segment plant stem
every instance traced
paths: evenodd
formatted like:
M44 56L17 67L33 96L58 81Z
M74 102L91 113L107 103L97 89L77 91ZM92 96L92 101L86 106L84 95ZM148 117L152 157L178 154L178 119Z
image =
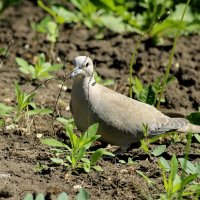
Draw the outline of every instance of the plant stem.
M185 150L184 161L182 169L181 180L184 180L186 171L188 157L189 157L190 150L192 139L192 133L189 133L188 136L186 145ZM182 199L182 195L183 189L184 189L182 184L181 185L181 190L180 188L178 199L180 200ZM182 183L182 181L180 182Z
M177 32L176 33L175 38L173 44L172 51L171 49L169 60L167 66L166 71L162 85L161 91L159 97L158 102L156 106L157 110L160 106L161 99L163 95L163 94L166 84L170 71L172 63L172 62L174 55L176 46L180 32L180 26L182 22L188 6L190 2L190 0L187 0L187 3L186 4L180 20Z
M133 52L131 58L129 69L130 74L129 81L130 86L129 93L130 98L132 98L132 94L133 78L132 74L133 72L133 65L135 65L136 61L137 51L143 39L146 34L146 33L147 32L143 33L141 37L137 42Z
M40 7L42 8L52 16L53 16L55 20L56 22L57 17L56 13L44 4L42 0L38 0L37 2Z
M133 64L134 66L136 62L136 58L138 51L138 49L140 45L146 34L150 34L149 33L153 27L157 22L157 21L151 25L141 36L141 37L137 42L135 46L134 50L132 54L130 63L129 68L130 79L129 82L130 86L129 95L131 99L132 97L132 93L133 79L132 75L133 71Z
M55 61L55 51L54 53L55 46L55 42L51 42L50 47L50 54L49 52L50 56L50 61Z

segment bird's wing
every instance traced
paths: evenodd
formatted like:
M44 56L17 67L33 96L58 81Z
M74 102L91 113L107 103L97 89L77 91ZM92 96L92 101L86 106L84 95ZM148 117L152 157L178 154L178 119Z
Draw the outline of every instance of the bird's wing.
M93 108L96 113L101 120L108 125L109 125L123 131L124 132L135 133L142 130L144 125L148 125L148 134L155 135L174 130L176 130L184 126L186 122L184 119L178 118L170 118L166 116L159 111L154 107L144 103L134 100L98 84L95 89L95 97L91 96Z

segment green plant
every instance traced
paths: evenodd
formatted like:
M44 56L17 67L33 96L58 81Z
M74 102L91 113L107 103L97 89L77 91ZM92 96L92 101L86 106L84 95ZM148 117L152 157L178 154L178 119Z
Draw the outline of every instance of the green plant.
M103 84L105 86L109 86L114 84L114 80L112 79L107 79L103 80L100 75L98 75L95 71L94 75L95 81L100 84Z
M165 72L164 78L162 84L161 90L159 96L158 102L156 106L158 108L159 108L161 100L162 100L163 93L165 88L167 84L167 81L169 76L172 63L172 62L174 55L177 42L179 37L180 31L181 30L180 25L182 24L183 20L184 17L187 10L188 6L190 2L190 0L187 0L187 3L185 5L181 16L180 23L178 26L178 29L177 29L173 44L173 46L171 50L170 55L166 69L166 74Z
M168 163L163 157L160 157L159 161L159 165L162 170L162 174L165 191L166 193L160 195L160 199L166 200L170 200L178 197L179 192L182 191L180 196L198 195L198 194L200 191L200 184L198 184L194 183L194 180L196 180L198 176L199 175L195 173L187 176L179 176L178 173L178 161L175 155L174 154L170 162L170 166ZM167 178L167 173L169 173L169 175Z
M191 113L186 117L190 122L191 123L196 125L200 125L200 109L199 107L199 111ZM200 143L200 134L194 134L194 136L199 143Z
M81 188L79 191L79 192L76 197L76 200L88 200L90 199L89 194L84 188ZM24 200L45 200L45 195L41 193L39 194L34 198L34 196L30 193L28 193L24 198ZM59 194L57 200L68 200L69 198L66 192L63 192Z
M50 57L51 59L55 60L55 55L54 50L56 41L59 36L59 32L62 27L62 26L65 21L62 15L62 11L61 13L57 13L52 9L45 5L42 0L38 0L37 2L39 6L43 9L48 13L49 13L51 17L48 16L43 19L42 21L37 24L33 23L31 24L32 28L38 32L41 32L46 34L47 40L51 42L50 53L49 51ZM53 18L53 19L51 18L52 16Z
M121 160L120 158L119 163L123 164L132 165L134 164L134 162L129 156L127 163L125 160Z
M15 111L15 120L18 121L22 116L27 115L29 116L34 115L40 114L42 115L52 113L52 110L45 108L37 108L34 102L33 103L33 99L35 95L35 93L25 94L27 93L23 92L17 83L15 83L15 89L17 105L16 106L13 110ZM33 109L29 109L30 106Z
M113 156L113 154L108 152L104 149L98 149L94 152L91 152L87 151L91 146L100 136L101 135L96 135L97 130L98 128L98 124L95 124L90 126L86 132L80 136L77 136L77 135L73 133L73 129L72 126L67 125L66 128L66 133L69 138L70 145L65 144L55 139L49 138L51 139L44 139L40 142L49 146L58 148L60 149L54 149L52 150L56 153L57 157L51 159L51 161L57 164L60 164L72 169L73 170L81 169L82 168L87 172L89 172L92 168L96 170L101 171L102 170L100 166L96 164L99 159L104 155L108 155ZM62 156L60 155L64 155L64 159L59 157L58 159L58 156ZM91 156L89 160L89 158L90 154Z
M155 147L156 148L150 150L149 148L149 144L153 142L154 142L154 140L148 139L143 139L142 141L141 139L141 144L140 148L151 157L152 156L157 157L164 153L166 149L166 145L159 145ZM156 139L158 139L157 136Z
M46 35L46 39L51 42L54 43L56 42L59 35L59 31L57 23L52 20L50 16L47 16L38 23L31 23L31 25L32 29L36 31L41 33L45 33Z
M1 47L0 50L0 56L5 56L7 51L5 48Z
M56 4L49 4L48 6L44 5L43 1L39 0L37 4L53 17L56 23L81 23L85 25L87 27L91 29L91 28L95 27L99 28L99 34L96 34L97 38L101 38L102 36L101 31L102 31L104 27L106 27L111 30L117 32L123 32L127 31L134 30L130 25L124 22L122 17L118 15L119 16L116 15L114 11L118 11L117 12L123 8L121 5L120 9L115 5L115 1L105 1L77 0L71 0L71 2L75 8L72 12L71 10L65 8L64 6ZM126 11L125 7L123 10Z
M187 117L187 118L190 122L191 123L196 125L200 125L200 111L198 111L196 112L190 113Z
M4 105L6 104L0 103L0 114L1 118L3 116L8 116L11 112L13 108L9 106Z
M8 106L4 105L6 104L0 103L0 128L4 126L5 124L5 117L9 116L13 109L12 107Z
M162 87L162 85L161 81L162 77L158 77L155 82L149 85L143 85L139 79L135 76L134 79L133 91L135 94L137 99L142 102L146 103L150 105L156 105L156 104L159 99L159 95L161 91ZM175 80L175 78L176 77L172 76L167 79L167 85L171 83L171 82ZM165 100L166 99L162 98L161 102L165 102Z
M64 125L66 126L64 127L70 126L71 128L75 128L75 127L74 119L73 118L67 119L62 117L58 117L58 118L55 119Z
M49 168L48 167L47 165L38 163L34 168L34 171L38 173L41 173Z
M164 153L166 149L166 145L159 145L152 151L152 155L156 156L160 156L163 152Z
M16 60L16 61L19 66L19 70L23 73L30 75L32 79L42 80L43 79L48 79L54 77L49 73L54 72L62 68L63 64L53 64L53 66L50 62L46 62L46 59L44 54L42 52L38 57L37 61L34 66L29 64L27 61L21 58L17 57Z
M141 144L141 146L140 146L143 150L144 152L150 155L150 151L148 146L149 144L148 140L145 139L148 137L148 125L143 124L143 129L144 139L142 139L140 140Z
M147 137L149 136L148 133L148 126L144 124L143 125L143 133L145 137L143 138L145 139L141 139L140 142L141 143L140 148L151 157L152 156L156 157L161 155L161 154L165 152L166 148L166 145L159 145L154 148L155 149L151 149L149 148L149 144L150 144L156 141L160 138L164 138L165 136L165 134L160 135L152 137Z
M181 24L180 21L180 13L183 11L186 4L182 4L186 2L167 0L169 1L159 0L141 0L135 5L134 9L136 13L135 14L136 22L135 26L142 32L146 32L148 29L147 34L149 38L151 38L154 43L159 43L159 41L163 41L161 39L161 37L165 35L172 36L176 35L177 28L180 29L180 33L198 32L199 29L200 31L200 25L199 14L196 13L198 12L194 12L193 13L192 8L196 6L188 6L188 8L185 14L185 16ZM154 25L155 22L158 17L159 16L164 14L162 13L167 13L169 10L171 13L169 17L162 23L158 23Z
M184 171L185 172L188 174L198 174L198 177L200 177L200 161L198 161L195 163L194 164L188 160L184 158L180 158L178 159L181 165L181 167Z
M135 171L147 182L147 184L151 186L155 186L156 185L154 181L153 181L145 175L142 171L138 170Z
M52 110L45 108L37 108L34 102L33 103L33 99L35 95L35 93L27 94L21 90L21 89L17 83L15 83L15 89L16 101L16 105L12 107L10 106L8 106L2 103L0 103L0 110L1 124L3 125L5 121L4 118L7 117L11 118L15 121L13 122L17 122L22 118L28 116L36 115L39 114L43 115L52 113Z
M15 83L15 91L17 103L16 108L16 118L19 119L23 112L23 111L27 109L29 105L33 105L32 101L35 95L34 93L30 94L27 94L22 91L17 83Z

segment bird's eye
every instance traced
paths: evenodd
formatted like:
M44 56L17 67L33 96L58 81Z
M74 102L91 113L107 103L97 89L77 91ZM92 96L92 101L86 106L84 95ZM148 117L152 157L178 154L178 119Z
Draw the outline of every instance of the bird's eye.
M86 63L86 67L90 66L89 65L89 63Z

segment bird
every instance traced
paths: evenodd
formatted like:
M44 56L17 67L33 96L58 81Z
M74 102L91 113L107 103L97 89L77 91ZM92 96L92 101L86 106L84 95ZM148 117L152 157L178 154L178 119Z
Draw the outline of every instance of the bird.
M144 131L144 127L147 127L147 133L149 137L154 136L168 132L172 132L175 131L189 133L187 132L200 133L200 126L190 124L187 119L178 117L172 118L167 116L152 106L142 102L137 101L95 82L94 75L94 68L92 59L87 56L78 56L73 60L74 68L69 77L74 80L73 81L71 93L70 107L74 120L76 126L81 132L85 132L89 126L95 123L99 123L97 134L101 135L100 140L105 143L117 146L119 146L119 152L125 152L145 137Z

